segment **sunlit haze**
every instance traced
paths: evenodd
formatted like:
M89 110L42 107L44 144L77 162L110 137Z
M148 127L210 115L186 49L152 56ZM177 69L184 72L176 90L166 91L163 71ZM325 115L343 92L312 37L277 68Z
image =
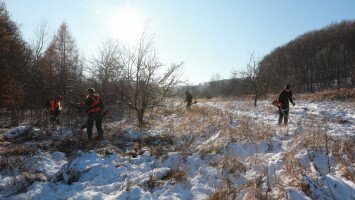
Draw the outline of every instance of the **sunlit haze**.
M133 46L138 39L143 29L148 26L151 33L155 35L154 40L155 47L159 53L158 57L166 64L184 62L184 76L192 85L208 81L218 73L221 78L230 78L232 69L244 70L252 53L261 58L277 47L286 43L307 31L315 30L343 20L355 20L355 1L347 0L342 1L320 0L283 1L279 0L263 1L252 0L248 1L223 1L201 0L192 1L184 0L180 1L164 0L142 0L136 1L108 0L104 1L92 0L65 0L61 1L47 0L33 0L29 1L17 0L6 0L5 2L12 19L19 25L25 39L29 42L34 39L34 30L39 22L45 18L54 33L63 21L67 23L81 53L85 58L90 59L96 52L99 45L108 37Z
M130 7L125 7L120 9L118 8L106 13L107 12L101 12L102 23L105 24L106 28L108 32L114 39L133 45L139 40L140 36L144 29L146 21L144 17L136 10Z

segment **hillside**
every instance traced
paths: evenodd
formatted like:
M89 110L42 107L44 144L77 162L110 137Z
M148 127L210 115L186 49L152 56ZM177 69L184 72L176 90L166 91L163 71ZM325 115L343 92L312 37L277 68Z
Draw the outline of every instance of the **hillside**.
M291 83L297 86L298 90L309 91L325 89L333 87L339 87L354 86L355 82L355 21L343 21L343 22L332 24L321 29L308 32L287 43L275 49L261 60L260 67L260 75L268 77L271 84L271 91L276 91L287 83Z

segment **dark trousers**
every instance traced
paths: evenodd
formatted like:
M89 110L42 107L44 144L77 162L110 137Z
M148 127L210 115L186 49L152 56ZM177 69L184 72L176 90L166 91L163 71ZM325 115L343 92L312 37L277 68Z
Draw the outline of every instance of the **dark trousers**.
M279 117L278 124L281 125L282 121L283 118L284 120L284 124L286 125L288 124L288 120L289 108L284 109L280 108L279 109Z
M52 124L57 123L55 124L60 125L60 118L59 113L51 113L49 117L49 120Z
M92 139L93 132L92 131L94 123L95 121L97 131L99 135L99 137L102 137L103 135L102 123L102 119L101 112L96 112L94 113L89 113L88 116L87 123L87 127L88 139Z
M187 103L186 108L189 109L190 109L191 105L192 105L192 101L187 101Z

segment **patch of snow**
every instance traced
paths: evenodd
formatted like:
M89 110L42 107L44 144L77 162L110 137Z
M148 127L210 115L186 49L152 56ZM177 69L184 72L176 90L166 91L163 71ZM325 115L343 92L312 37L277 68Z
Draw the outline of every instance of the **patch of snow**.
M32 129L32 127L28 126L20 126L15 128L14 128L5 133L4 136L7 139L11 139L22 136L24 134L25 134L29 133Z
M307 197L305 193L300 190L296 188L287 188L285 189L289 200L311 200L311 198Z

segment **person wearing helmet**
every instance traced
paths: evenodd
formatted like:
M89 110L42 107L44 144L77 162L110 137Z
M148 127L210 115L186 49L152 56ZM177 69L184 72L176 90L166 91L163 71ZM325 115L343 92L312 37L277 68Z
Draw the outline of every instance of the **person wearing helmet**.
M102 119L102 112L104 108L104 104L102 100L98 94L96 94L94 88L90 88L87 90L87 94L85 102L85 107L86 111L88 114L87 124L87 128L88 140L92 140L92 136L93 134L92 130L94 123L96 124L96 128L98 133L98 135L97 139L101 139L103 138Z

